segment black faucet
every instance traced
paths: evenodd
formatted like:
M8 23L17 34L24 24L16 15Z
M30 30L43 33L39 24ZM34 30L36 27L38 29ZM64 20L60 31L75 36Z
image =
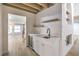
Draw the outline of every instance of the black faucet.
M47 29L48 36L50 39L50 28Z

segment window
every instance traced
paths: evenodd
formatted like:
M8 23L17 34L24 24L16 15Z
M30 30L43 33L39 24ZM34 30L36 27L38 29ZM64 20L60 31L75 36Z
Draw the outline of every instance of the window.
M79 34L79 23L74 23L74 34Z
M9 29L8 28L8 33L12 33L12 25L9 25L8 27Z
M15 32L18 33L16 32L21 32L21 25L15 25L14 28L14 32Z

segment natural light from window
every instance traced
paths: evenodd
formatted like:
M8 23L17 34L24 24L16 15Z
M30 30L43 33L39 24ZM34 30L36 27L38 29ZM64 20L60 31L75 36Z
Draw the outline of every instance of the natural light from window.
M15 33L20 32L21 32L21 25L15 25L14 27L14 31Z
M79 23L74 23L74 34L78 34L79 36Z

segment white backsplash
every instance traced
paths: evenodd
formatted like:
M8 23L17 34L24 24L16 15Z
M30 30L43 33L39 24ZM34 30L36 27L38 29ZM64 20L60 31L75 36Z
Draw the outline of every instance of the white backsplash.
M44 23L44 27L45 26L48 28L50 28L50 33L52 37L53 35L56 36L60 36L60 27L61 29L60 21L56 21L56 22ZM59 29L59 30L58 31L58 29Z
M48 35L47 34L47 29L50 28L50 32L51 36L60 36L60 31L61 33L60 29L61 31L60 27L61 29L61 24L60 23L62 22L59 21L54 22L44 23L41 24L45 26L46 27L38 27L36 28L37 32L37 33L42 34ZM59 29L59 30L58 31L58 29Z

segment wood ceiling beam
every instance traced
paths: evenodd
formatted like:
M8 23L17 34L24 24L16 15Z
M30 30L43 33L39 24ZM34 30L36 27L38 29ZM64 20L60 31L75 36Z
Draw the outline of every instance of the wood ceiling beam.
M41 6L45 9L48 8L48 4L46 3L36 3Z
M33 13L35 13L35 15L38 11L37 10L30 7L24 5L20 3L5 3L3 4L9 6L19 9L26 11Z
M39 10L40 12L42 9L42 7L35 3L21 3L23 4L35 9Z

